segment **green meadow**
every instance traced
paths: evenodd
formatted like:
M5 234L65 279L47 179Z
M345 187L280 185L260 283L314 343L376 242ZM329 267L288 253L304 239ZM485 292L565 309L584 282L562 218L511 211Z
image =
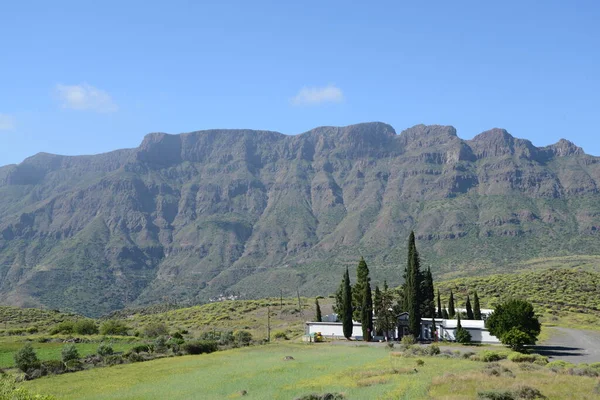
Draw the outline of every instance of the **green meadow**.
M504 360L501 365L512 372L507 375L491 375L484 370L491 364L460 358L430 357L404 357L399 353L380 346L367 346L355 344L333 345L329 343L317 344L278 343L269 345L223 351L206 355L175 357L140 363L95 369L69 374L47 377L24 383L25 387L35 393L51 394L60 399L232 399L291 399L311 393L337 392L344 394L346 399L474 399L479 390L519 388L523 385L535 386L549 399L593 399L597 378L559 374L545 367L537 366L532 370L525 370L515 363ZM289 355L294 360L285 360Z

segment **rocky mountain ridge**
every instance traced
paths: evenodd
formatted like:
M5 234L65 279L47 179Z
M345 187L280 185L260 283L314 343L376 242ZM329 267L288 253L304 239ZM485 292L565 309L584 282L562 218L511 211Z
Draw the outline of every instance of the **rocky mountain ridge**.
M268 131L236 130L213 130L174 135L155 133L147 135L139 147L93 156L66 157L41 153L17 165L0 167L0 302L21 305L42 305L96 315L129 305L168 301L199 302L226 292L247 297L278 295L281 289L292 294L299 288L305 295L326 294L335 289L342 269L364 254L376 279L399 283L408 232L415 229L424 258L436 275L447 277L478 274L506 269L518 261L534 257L598 253L600 160L566 140L540 148L499 128L483 132L471 140L460 140L454 127L416 125L397 134L391 126L381 123L367 123L343 127L320 127L294 137Z

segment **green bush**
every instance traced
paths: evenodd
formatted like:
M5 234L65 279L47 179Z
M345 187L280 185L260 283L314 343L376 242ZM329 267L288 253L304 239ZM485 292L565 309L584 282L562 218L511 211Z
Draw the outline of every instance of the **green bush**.
M527 344L531 344L532 339L529 335L522 331L517 328L512 328L501 337L501 342L511 348L512 350L522 352Z
M416 340L414 336L412 335L407 335L402 337L401 342L402 347L407 348L415 344L416 344Z
M243 330L238 330L233 333L235 343L239 346L247 346L251 343L252 339L252 336L250 332Z
M491 390L483 391L478 392L478 399L483 400L516 400L515 395L511 391L501 390L503 391Z
M196 354L211 353L217 351L218 347L217 342L212 341L198 340L190 341L183 344L182 348L186 353L195 355Z
M305 395L300 397L295 398L295 400L344 400L345 398L346 397L342 394L338 393L330 393L318 394L314 393L314 394Z
M169 334L167 326L163 323L158 322L154 322L149 324L144 327L144 336L151 338L156 338L160 336L166 336Z
M274 333L274 339L277 339L288 340L287 334L283 331L278 331Z
M471 343L472 337L471 339L471 335L467 330L463 328L458 328L456 334L456 341L459 343L463 344L467 344Z
M95 321L88 319L78 320L74 325L74 331L76 334L83 335L93 335L98 333L98 328L95 322Z
M130 351L131 353L150 352L150 348L148 345L144 344L140 344L133 347Z
M497 352L486 350L484 351L483 351L479 354L481 361L486 362L495 362L507 358L507 355Z
M439 346L436 344L432 344L427 348L428 354L432 356L439 355L441 352Z
M56 398L52 396L47 395L33 394L26 389L22 387L17 387L15 379L6 375L0 375L0 399L7 400L56 400Z
M508 359L513 362L518 363L535 363L540 365L544 365L548 363L548 358L537 354L525 354L517 352L513 352L508 355Z
M65 364L59 360L46 360L48 361L43 361L41 364L41 368L43 372L44 375L51 374L61 374L65 372Z
M20 370L26 373L28 371L39 367L40 363L38 358L31 344L27 344L14 354L14 358L15 364Z
M124 358L120 355L112 355L110 356L106 356L104 359L104 363L108 366L118 365L121 364L125 363L125 362Z
M97 354L103 357L108 356L113 354L114 352L113 348L110 345L106 344L102 344L98 347L97 352Z
M75 322L70 320L66 320L66 321L61 322L56 325L51 329L50 334L54 335L57 334L72 334L74 331Z
M124 322L117 320L107 320L102 323L100 327L100 334L105 335L119 335L123 336L127 335L129 328Z
M67 369L72 372L79 371L83 369L83 364L80 360L76 359L72 359L64 363L65 364Z
M79 359L79 354L77 349L75 345L74 344L70 344L65 346L64 346L61 351L61 358L63 362L67 363L68 361L75 360Z
M154 345L154 351L157 353L163 353L167 352L168 348L167 343L167 338L164 336L160 336L155 340Z

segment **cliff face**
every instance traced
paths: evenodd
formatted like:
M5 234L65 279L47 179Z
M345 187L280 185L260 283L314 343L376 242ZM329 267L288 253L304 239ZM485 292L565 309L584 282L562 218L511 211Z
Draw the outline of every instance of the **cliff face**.
M175 135L155 133L146 136L139 148L93 156L73 157L39 154L19 164L0 168L0 302L21 305L43 305L96 315L128 305L177 300L200 301L227 292L249 297L295 293L297 286L305 294L325 294L336 289L343 267L354 266L361 254L366 257L376 279L399 284L405 256L405 243L410 230L414 228L424 260L438 276L472 275L502 268L532 257L598 253L600 158L590 156L566 140L541 149L500 129L489 130L468 141L459 138L454 127L418 125L397 135L392 127L381 122L341 127L321 127L293 137L273 132L245 130L214 130Z

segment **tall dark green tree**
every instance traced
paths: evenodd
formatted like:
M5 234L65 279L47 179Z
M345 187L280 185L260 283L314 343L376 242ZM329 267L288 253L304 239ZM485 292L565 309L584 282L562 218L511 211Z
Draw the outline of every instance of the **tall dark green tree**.
M449 316L448 310L444 307L442 311L442 315L443 319L447 319L451 318Z
M406 277L404 297L406 309L409 315L408 330L417 339L420 335L421 313L420 301L421 293L421 282L422 276L420 272L420 261L418 252L416 248L414 231L410 233L408 247L408 257L406 271Z
M452 290L450 290L450 295L448 307L448 314L450 318L454 318L456 314L455 304L454 302L454 298Z
M343 308L341 316L344 337L348 339L352 338L353 328L353 322L352 317L353 313L352 304L352 289L349 276L348 268L347 267L345 272L342 285L343 289L342 294L342 308Z
M369 282L367 280L367 284L364 288L363 302L361 309L361 323L364 341L370 341L372 336L373 330L373 303L371 287Z
M376 285L375 288L373 298L373 308L375 319L378 322L381 317L382 315L382 295L378 285ZM383 333L379 323L375 324L375 334L380 337Z
M383 335L387 338L389 338L391 331L395 329L396 323L396 313L394 310L394 291L388 287L387 282L384 281L383 289L380 293L381 299L376 312L376 329L378 333ZM376 291L376 297L377 295L377 289Z
M437 310L436 317L441 318L443 318L443 312L441 304L441 300L439 291L438 289L437 296Z
M369 270L366 262L362 256L357 267L357 281L354 286L352 291L353 305L353 316L354 320L358 322L362 322L362 314L363 316L362 308L366 291L365 290L366 286L368 286L370 281Z
M517 299L513 299L496 306L494 311L486 321L486 326L490 333L500 339L503 344L506 344L517 350L521 350L525 344L535 344L541 329L540 323L536 315L532 304L526 301Z
M322 322L322 317L321 310L318 299L319 298L315 298L315 308L316 318L315 316L316 322Z
M435 294L433 280L430 268L428 267L423 276L420 286L420 293L419 298L421 310L421 317L431 318L435 316Z
M467 295L466 306L466 312L467 318L468 320L472 320L474 319L474 315L473 310L471 304L469 295Z
M475 320L480 320L482 319L481 314L480 303L478 295L476 291L474 293L473 315Z

